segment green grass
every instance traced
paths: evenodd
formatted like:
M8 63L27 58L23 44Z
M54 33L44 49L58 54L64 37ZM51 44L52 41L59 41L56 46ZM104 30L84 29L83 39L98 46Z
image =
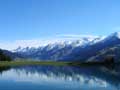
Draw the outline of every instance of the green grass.
M24 66L37 65L46 65L59 66L65 66L70 64L67 62L63 62L49 61L1 61L0 64L1 68L3 66Z
M39 66L44 65L59 66L80 66L84 67L89 66L97 66L106 65L104 66L108 65L108 63L102 62L70 62L56 61L39 61L25 60L19 60L15 61L0 61L0 67L8 66L12 67L17 66L33 66L31 65L37 66L35 65Z

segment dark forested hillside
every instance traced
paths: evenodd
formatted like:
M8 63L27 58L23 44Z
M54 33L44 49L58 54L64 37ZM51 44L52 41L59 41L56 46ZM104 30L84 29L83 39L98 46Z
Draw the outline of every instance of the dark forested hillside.
M6 55L1 49L0 52L0 61L11 61L12 60L10 56Z

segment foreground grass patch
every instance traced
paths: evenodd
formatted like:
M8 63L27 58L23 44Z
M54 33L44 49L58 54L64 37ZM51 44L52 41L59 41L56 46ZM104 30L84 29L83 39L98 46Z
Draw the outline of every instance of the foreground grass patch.
M0 61L0 66L23 66L36 65L48 65L61 66L65 66L70 64L67 62L63 62L49 61Z
M27 66L38 65L39 66L44 65L59 66L80 66L84 67L89 66L102 66L100 65L104 66L102 65L106 66L110 66L110 67L115 65L115 63L108 62L110 63L106 62L70 62L56 61L34 61L30 60L32 61L28 60L30 61L26 60L19 60L17 61L0 61L0 67L9 66L11 67L16 66ZM120 64L119 62L118 64Z

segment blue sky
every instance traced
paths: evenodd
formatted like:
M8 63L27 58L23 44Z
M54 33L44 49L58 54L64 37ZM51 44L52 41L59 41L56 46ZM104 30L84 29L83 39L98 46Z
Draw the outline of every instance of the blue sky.
M50 37L61 34L83 34L102 35L106 35L111 33L112 32L119 31L120 27L120 1L118 0L0 0L0 40L9 40L28 39L41 38Z
M0 0L0 40L5 41L22 40L26 40L43 38L47 38L62 35L81 35L85 34L94 35L107 35L114 32L119 31L120 31L120 0Z

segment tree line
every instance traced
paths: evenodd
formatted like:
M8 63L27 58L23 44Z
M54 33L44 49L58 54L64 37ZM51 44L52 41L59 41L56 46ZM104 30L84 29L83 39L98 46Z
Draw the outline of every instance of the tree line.
M11 61L12 60L10 56L6 55L1 49L0 52L0 61Z

